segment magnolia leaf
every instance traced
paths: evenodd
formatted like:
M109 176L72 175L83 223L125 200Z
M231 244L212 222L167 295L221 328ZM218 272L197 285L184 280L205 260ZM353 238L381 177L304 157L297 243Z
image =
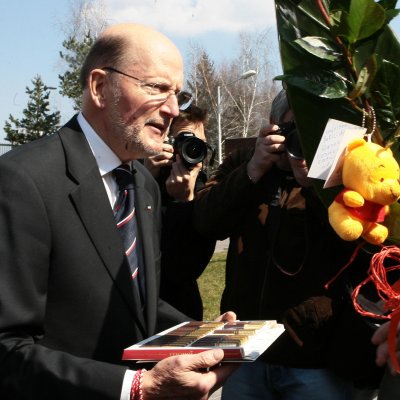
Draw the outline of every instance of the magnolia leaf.
M387 23L388 23L400 13L400 10L396 10L396 8L397 0L381 0L377 2L380 5L385 9L386 13Z
M377 2L380 5L386 10L391 10L395 9L397 2L397 0L381 0Z
M319 70L317 71L307 71L301 74L287 74L275 77L274 80L282 80L288 84L300 88L309 93L322 98L328 98L333 99L347 97L348 90L345 82L339 74L326 70Z
M392 138L399 125L400 115L400 92L398 88L400 87L400 66L391 62L384 60L376 75L371 87L371 95L373 100L373 104L376 104L375 109L376 116L384 138L387 140Z
M327 22L324 17L321 13L319 9L316 7L314 2L309 0L304 0L297 2L299 3L297 7L298 9L302 11L302 13L308 17L313 19L313 21L319 24L320 28L326 29L327 27ZM330 0L321 0L322 5L327 9L329 8L329 4Z
M396 9L398 10L390 10L386 11L386 16L388 24L392 19L393 19L400 14L400 10Z
M296 40L295 41L299 46L311 54L321 59L328 61L339 61L341 54L336 51L333 47L333 43L329 40L322 38L313 36L304 37Z
M377 64L376 57L372 56L365 66L361 69L354 89L349 93L348 97L353 100L359 97L365 93L368 89L376 74L377 70Z
M336 26L333 27L333 33L344 38L349 44L353 44L358 41L365 39L371 36L381 29L386 22L386 13L384 8L373 0L351 0L349 7L347 12L343 10L334 12L332 14L332 19L336 22Z

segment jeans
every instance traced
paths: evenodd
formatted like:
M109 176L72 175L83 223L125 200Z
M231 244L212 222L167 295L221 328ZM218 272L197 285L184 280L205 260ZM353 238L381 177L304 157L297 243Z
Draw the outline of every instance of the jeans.
M330 371L326 369L306 369L290 368L278 365L267 364L261 361L257 361L250 363L245 363L236 371L231 375L225 383L222 390L222 400L338 400L353 400L355 391L353 384L338 377Z

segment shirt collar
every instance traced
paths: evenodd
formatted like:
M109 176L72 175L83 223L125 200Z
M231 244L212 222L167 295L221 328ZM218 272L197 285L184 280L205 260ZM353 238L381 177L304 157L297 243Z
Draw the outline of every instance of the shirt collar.
M79 123L93 153L97 163L101 176L105 175L113 170L121 164L120 160L115 154L94 130L89 123L80 111L77 118Z

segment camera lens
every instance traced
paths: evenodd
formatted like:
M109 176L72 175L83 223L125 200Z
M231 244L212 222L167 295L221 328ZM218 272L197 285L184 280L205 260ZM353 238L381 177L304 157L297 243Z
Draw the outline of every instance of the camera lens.
M193 168L196 164L203 161L207 156L208 151L207 146L205 142L194 135L194 133L187 131L180 132L175 138L173 143L174 151L180 155L185 165L189 170Z
M182 145L181 152L184 159L192 164L196 164L204 160L207 154L207 149L205 143L201 139L194 137L190 138L187 138L185 142Z

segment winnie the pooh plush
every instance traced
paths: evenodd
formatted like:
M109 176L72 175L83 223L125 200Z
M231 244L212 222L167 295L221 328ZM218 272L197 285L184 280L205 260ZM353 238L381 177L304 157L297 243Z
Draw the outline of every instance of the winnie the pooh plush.
M344 155L342 177L344 188L337 196L328 209L329 221L332 227L341 238L347 241L352 241L361 237L368 242L377 245L382 244L388 236L388 228L381 224L389 211L389 205L394 203L400 198L399 166L390 149L362 139L358 139L348 143L346 154Z

